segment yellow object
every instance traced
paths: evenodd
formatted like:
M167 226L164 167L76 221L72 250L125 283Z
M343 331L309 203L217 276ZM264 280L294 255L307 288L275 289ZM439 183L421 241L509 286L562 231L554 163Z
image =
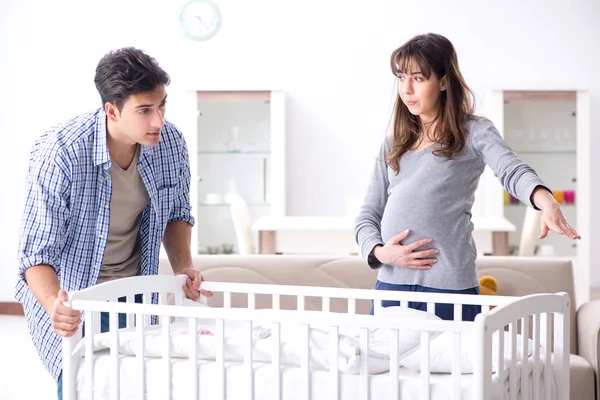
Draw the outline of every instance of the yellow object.
M556 201L560 204L562 204L564 201L564 192L562 191L556 191L552 193Z
M480 289L480 294L483 295L497 295L497 286L498 288L497 282L495 278L491 276L484 276L479 279Z

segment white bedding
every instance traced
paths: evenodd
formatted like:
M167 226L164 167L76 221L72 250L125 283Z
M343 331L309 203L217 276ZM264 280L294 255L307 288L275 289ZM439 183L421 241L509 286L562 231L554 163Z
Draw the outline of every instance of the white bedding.
M360 330L355 328L340 327L338 340L339 356L339 369L341 373L358 374L360 362ZM306 341L305 333L300 324L286 323L280 325L281 361L282 365L299 366ZM390 331L386 329L368 329L369 347L368 363L369 373L375 374L389 371ZM329 326L310 325L310 358L312 370L329 370L330 362L330 351L333 336ZM248 321L225 321L224 340L225 361L242 361L247 339L250 331ZM270 361L275 347L274 342L276 338L273 325L254 323L252 327L253 361ZM198 359L214 360L217 346L217 329L216 320L197 318L197 337ZM176 319L171 325L171 357L188 358L190 352L189 323L188 319ZM158 326L145 327L144 356L151 357L162 357L162 329ZM399 334L399 359L406 357L416 351L420 345L420 331L400 330ZM119 342L119 352L124 355L135 355L138 347L135 328L120 329ZM440 319L434 314L403 307L391 307L385 310L387 315L414 320L421 319ZM111 332L94 336L94 347L98 350L110 348L112 338ZM316 311L264 310L253 310L257 314L292 314L296 316L304 314L310 317L316 313L323 314Z
M280 330L280 361L282 365L293 366L300 366L306 339L299 326L282 324ZM243 361L249 329L246 322L226 321L224 333L224 360L229 361ZM358 332L340 329L339 343L339 371L344 374L359 374L360 353ZM310 328L310 370L329 370L331 339L330 331L324 329ZM253 360L259 362L270 362L275 349L275 334L270 326L260 326L255 324L252 330ZM369 363L369 372L374 374L389 371L389 356L385 355L387 349L380 346L389 346L388 332L374 331L371 335L371 341ZM198 326L197 344L198 360L216 360L217 347L217 329L214 321L203 321ZM171 323L171 358L188 358L190 354L190 339L187 319ZM144 352L145 357L162 357L163 338L161 326L153 326L146 329ZM119 350L122 355L134 356L137 352L137 340L135 328L119 330ZM110 349L111 337L110 332L94 336L94 345L96 350Z
M307 386L300 369L302 352L305 346L303 332L298 324L281 324L280 331L283 396L285 400L307 398L304 394ZM244 399L247 391L247 373L243 364L246 343L250 326L245 322L226 321L224 335L224 352L226 364L226 383L228 399ZM197 340L200 398L221 398L218 385L220 373L214 360L216 355L217 333L215 320L199 319ZM341 327L339 331L339 378L341 399L361 399L362 382L359 374L360 356L360 330ZM270 364L275 337L272 325L253 323L252 335L256 399L269 398L275 378ZM333 398L327 388L330 383L329 362L332 336L328 327L310 326L310 366L313 391L311 399L328 399ZM389 389L390 331L383 329L370 329L368 366L371 398L385 399ZM190 341L187 318L171 323L171 359L173 382L173 400L189 398L189 355ZM400 364L405 365L400 370L399 386L402 400L420 398L420 332L399 331ZM431 372L430 383L432 399L449 399L453 385L451 374L453 334L446 332L432 339L430 348ZM162 358L162 328L158 326L146 327L145 340L147 399L163 399L165 383L164 362ZM135 328L120 330L121 378L122 385L121 399L136 399L139 366L135 357L137 349ZM95 364L95 389L97 398L108 398L109 391L108 374L110 363L107 350L110 346L111 332L93 336L97 357ZM462 399L472 399L473 360L478 350L472 347L473 340L471 332L462 332L461 337ZM507 394L509 388L508 375L501 384L495 374L493 380L494 399L503 399L501 392ZM432 319L434 315L402 307L388 312L405 313L411 318ZM78 373L78 399L84 399L82 391L85 386L84 365L82 362ZM522 364L520 352L517 365L519 378L522 365L526 365L529 371L530 391L533 384L531 377L531 362ZM493 356L497 357L497 337L495 335ZM510 347L505 345L505 358L507 362ZM543 394L543 374L540 380ZM504 362L507 369L510 363Z
M358 374L360 370L361 348L360 350L361 333L359 329L340 327L338 340L339 358L339 371L344 374ZM302 355L306 345L306 333L299 324L280 324L280 363L286 366L300 366ZM372 375L390 371L390 330L373 328L368 330L369 347L368 370ZM321 370L328 371L330 367L330 358L333 336L328 327L310 326L310 368L314 371ZM436 373L451 373L454 341L454 332L439 332L432 334L430 349L430 371ZM247 321L225 321L224 338L224 360L229 361L243 361L250 327ZM274 353L276 339L274 333L272 324L256 324L252 324L253 361L270 362ZM421 355L420 348L421 344L420 331L400 330L398 344L400 365L419 371ZM215 360L218 340L216 321L198 318L197 323L197 358L203 360ZM191 350L188 319L176 319L171 325L171 357L180 358L189 358ZM163 345L163 335L161 326L150 326L145 328L144 357L162 357ZM461 332L461 373L472 373L477 350L473 346L472 331ZM138 349L136 328L120 329L119 340L119 352L124 355L136 355ZM99 350L111 348L112 334L108 332L94 336L94 349ZM409 313L411 318L436 318L435 315L398 306L397 311L403 313ZM504 365L505 371L510 365L509 332L504 332ZM498 352L498 335L493 337L493 372L496 372ZM518 348L516 361L522 361L522 351ZM533 341L529 340L528 355L532 355ZM518 344L521 344L521 336L517 335ZM265 313L273 310L260 310Z
M163 360L149 357L146 361L146 400L165 399L166 377ZM220 372L216 363L208 361L199 360L199 390L201 399L220 399ZM138 399L137 392L139 385L139 367L134 356L122 356L120 361L121 375L121 400ZM225 384L229 400L241 400L247 398L247 374L242 363L227 363ZM172 359L172 400L190 399L190 365L188 359ZM300 368L294 367L282 367L282 399L287 400L305 399L306 384ZM110 391L109 371L111 366L111 361L107 351L97 354L95 365L95 399L108 399ZM255 399L273 398L274 377L272 366L262 363L255 363L254 370ZM419 399L421 383L419 372L401 367L399 381L400 399ZM432 374L430 380L431 400L449 400L452 388L452 377L448 374ZM329 391L330 373L325 371L311 372L312 388L311 400L329 400L333 397ZM344 400L357 400L361 398L361 379L360 375L340 374L340 398ZM369 376L371 398L381 400L388 398L390 379L387 373ZM79 367L77 382L77 400L89 399L84 390L86 386L85 366L82 362ZM473 399L472 386L473 375L466 374L461 376L461 399ZM506 399L509 388L508 379L501 386L495 374L493 380L493 399L501 400L503 391ZM531 393L533 383L530 375L528 388ZM540 393L543 397L543 377L542 375ZM553 387L552 399L556 399Z

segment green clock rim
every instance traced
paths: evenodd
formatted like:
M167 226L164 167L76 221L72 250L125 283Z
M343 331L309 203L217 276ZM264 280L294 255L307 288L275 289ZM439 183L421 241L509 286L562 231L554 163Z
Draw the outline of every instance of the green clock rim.
M210 0L190 0L183 6L182 10L179 14L179 23L180 29L187 38L196 41L204 41L209 39L215 36L219 31L221 27L222 20L222 16L221 11L217 4ZM189 34L183 27L183 15L188 6L195 3L204 3L208 5L213 8L218 16L218 21L215 28L212 33L205 35L200 36Z

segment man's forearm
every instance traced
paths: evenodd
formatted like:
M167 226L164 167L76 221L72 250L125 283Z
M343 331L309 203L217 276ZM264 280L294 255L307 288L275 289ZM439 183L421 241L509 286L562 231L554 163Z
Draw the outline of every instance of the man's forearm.
M39 265L28 268L25 272L25 279L32 293L49 315L51 313L54 302L57 298L60 286L56 272L52 266L48 265Z
M191 250L190 246L191 238L191 225L184 221L177 220L168 223L164 233L163 242L170 263L174 273L178 273L188 268L192 268Z

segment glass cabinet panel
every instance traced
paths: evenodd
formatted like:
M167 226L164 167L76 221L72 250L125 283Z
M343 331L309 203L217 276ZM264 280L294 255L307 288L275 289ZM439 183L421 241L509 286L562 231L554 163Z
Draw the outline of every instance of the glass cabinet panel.
M196 222L198 252L214 254L237 252L238 248L231 210L231 204L238 196L243 199L252 222L261 216L272 214L271 196L272 152L284 150L273 148L273 135L282 135L281 131L273 133L271 91L237 92L199 92L197 94L197 124L196 173L197 187Z

